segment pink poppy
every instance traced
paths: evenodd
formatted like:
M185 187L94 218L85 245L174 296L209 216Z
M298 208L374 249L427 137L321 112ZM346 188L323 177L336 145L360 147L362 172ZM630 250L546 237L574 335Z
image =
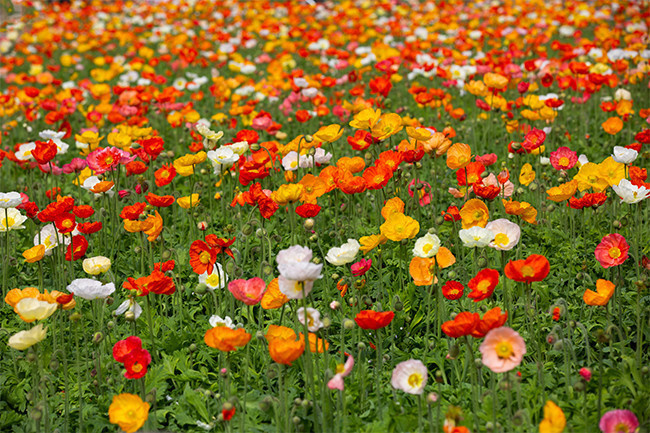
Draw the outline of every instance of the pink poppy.
M604 236L595 250L595 256L598 261L604 268L608 268L622 264L628 257L629 246L624 237L619 234L615 233Z
M361 276L365 274L371 267L372 263L372 259L361 259L361 260L351 265L351 270L353 275L356 276Z
M351 372L355 362L353 356L349 356L344 364L338 364L337 367L336 373L333 378L328 381L327 385L329 389L337 389L343 392L344 388L344 383L343 378L349 375Z
M428 182L418 181L418 186L423 185L422 189L418 189L415 185L416 181L414 178L408 185L408 192L411 198L415 194L414 190L417 190L418 197L420 206L424 206L430 204L431 200L431 194L428 192L431 191L431 186Z
M497 160L497 155L493 153L489 153L491 154L487 154L480 156L476 156L475 159L476 161L481 163L482 164L486 167L494 164Z
M237 299L243 302L247 305L255 305L260 302L266 290L266 284L259 276L248 280L240 279L232 281L228 284L228 289L233 295Z
M564 146L559 148L555 151L550 153L550 161L552 166L557 170L567 170L573 168L578 160L577 153L571 150L570 148Z
M524 340L517 332L510 328L506 327L500 327L491 330L487 333L484 340L479 349L482 355L482 363L492 371L496 373L506 372L512 370L521 364L523 357L526 353L526 346Z
M534 128L527 133L522 142L521 146L529 153L538 148L544 143L546 137L546 133L542 130L536 129L538 128Z
M628 410L622 410L618 409L607 412L600 418L599 427L603 433L632 433L636 432L639 425L638 420L634 413Z

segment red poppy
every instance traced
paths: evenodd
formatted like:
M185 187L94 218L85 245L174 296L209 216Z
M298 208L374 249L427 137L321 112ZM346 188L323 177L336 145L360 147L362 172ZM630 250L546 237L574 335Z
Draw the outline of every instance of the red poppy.
M485 336L490 330L500 327L504 325L508 317L508 313L506 312L502 314L500 307L495 307L485 313L483 317L478 323L475 329L471 334L474 338L481 338Z
M459 299L463 296L464 290L464 286L460 282L454 281L447 281L442 287L443 296L447 299L451 300L455 300Z
M365 329L370 329L375 330L386 327L390 324L394 317L394 312L390 311L386 312L377 312L370 310L361 310L356 316L354 320L360 328Z
M258 208L262 217L268 219L279 209L279 205L276 202L269 198L266 197L261 199L257 202Z
M226 254L234 259L234 255L229 247L236 241L236 236L231 239L220 238L213 234L205 236L205 241L211 248L215 249L217 255L222 254Z
M61 188L59 187L54 187L52 188L47 190L45 194L46 194L46 197L52 200L56 199L56 198L61 192Z
M118 362L123 363L132 351L142 348L142 343L140 338L136 336L131 336L123 340L117 342L113 347L113 355L114 359Z
M377 77L370 80L369 85L371 94L377 94L382 96L386 98L392 88L392 84L389 78L383 77Z
M538 128L534 128L527 133L523 140L521 144L522 148L529 153L538 148L544 143L546 137L546 133L542 130L536 129Z
M41 165L47 164L56 156L57 152L57 147L55 143L51 140L45 142L37 141L35 142L36 146L31 152L37 162Z
M93 222L81 223L77 224L77 230L81 233L86 234L90 234L95 233L102 229L102 225L103 226L101 221L95 221L97 222Z
M172 295L176 290L175 284L172 278L166 275L162 272L155 269L150 276L146 277L145 283L144 283L148 291L160 295Z
M176 171L172 164L165 164L159 169L154 172L155 178L155 182L158 187L164 186L172 182L172 181L176 175Z
M457 338L469 335L476 329L480 320L480 317L478 313L465 312L461 312L454 317L454 319L443 323L441 327L443 332L448 336L452 338Z
M133 221L138 220L139 216L143 213L147 205L143 202L138 202L134 204L129 206L125 206L122 210L120 214L120 218L129 220Z
M360 129L355 131L354 137L347 137L347 141L353 149L358 151L362 151L368 148L374 141L372 135L368 131L360 130Z
M257 143L259 139L259 135L256 131L252 130L248 130L244 129L244 130L239 131L236 135L233 141L233 142L237 142L246 141L250 144L252 144Z
M482 179L472 185L472 189L477 196L482 198L486 200L492 200L496 198L500 194L501 190L498 186L494 185L485 185Z
M457 221L461 220L461 218L459 210L457 206L449 206L447 210L445 211L441 211L441 215L443 216L445 221Z
M65 213L57 216L54 222L56 227L59 232L64 234L72 232L76 228L76 223L75 216L70 213Z
M626 261L628 257L629 245L624 237L617 233L605 235L595 250L595 256L596 258L603 268L608 268L619 265Z
M496 270L487 268L478 272L478 273L474 278L469 281L468 286L472 291L467 296L477 302L486 299L491 296L499 281L500 273Z
M175 261L173 260L167 260L169 261L155 263L154 268L156 270L162 272L166 272L172 270L174 270L175 266Z
M570 207L574 209L582 209L586 207L598 207L605 203L607 199L607 195L604 191L600 193L588 193L579 199L574 197L570 198L567 204Z
M550 264L546 257L542 255L530 255L529 257L523 260L509 261L505 267L505 275L510 279L516 281L530 283L537 281L542 281L550 273Z
M74 299L74 294L70 293L72 294L68 294L60 295L56 298L56 302L61 305L65 305L72 301L73 297Z
M64 197L54 202L48 204L46 208L39 212L37 216L40 221L44 223L49 222L53 222L58 215L68 212L72 211L74 204L74 199L71 197Z
M236 411L236 409L233 405L232 408L228 409L222 409L222 416L224 421L228 421L232 419Z
M145 197L146 201L151 205L157 207L166 207L170 206L175 202L175 198L170 195L160 196L149 192Z
M136 348L129 353L124 361L124 366L126 370L125 375L126 379L138 379L143 377L146 375L148 366L151 362L151 357L149 353L146 349Z
M155 160L160 153L162 152L164 144L164 140L160 137L154 137L138 141L144 150L151 158Z
M196 274L202 274L207 272L210 276L217 258L217 252L202 240L196 240L191 244L189 253L190 255L190 264Z
M478 162L470 162L464 169L460 169L456 171L456 175L457 181L459 186L464 186L467 184L471 185L482 180L481 174L485 171L485 167L482 163Z
M295 212L300 216L304 218L311 218L316 216L321 210L321 206L314 204L305 203L295 208Z
M139 175L147 171L148 167L144 162L140 161L131 161L125 165L126 171L126 175L128 176L135 175Z
M75 206L72 211L77 218L83 219L88 218L93 215L95 211L94 210L92 206L86 205L81 205L79 206Z
M87 250L89 244L87 240L84 236L80 235L72 236L71 244L67 248L65 258L68 261L75 261L79 259L84 256Z

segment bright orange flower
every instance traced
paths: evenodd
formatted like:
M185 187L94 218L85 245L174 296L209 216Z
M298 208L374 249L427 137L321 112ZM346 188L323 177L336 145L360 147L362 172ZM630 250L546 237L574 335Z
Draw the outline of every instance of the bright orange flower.
M355 194L363 192L366 190L366 182L364 178L360 176L353 176L351 172L344 170L339 170L339 178L335 181L340 190L346 194Z
M622 120L618 117L614 116L607 119L602 125L603 130L607 133L611 135L615 135L622 130L624 125Z
M309 333L308 336L310 351L313 353L322 353L329 348L329 343L323 339L317 337L317 335L313 333Z
M460 211L460 215L462 220L462 228L467 229L476 226L485 227L489 219L489 211L487 205L482 201L478 199L469 199L463 206Z
M526 202L520 202L511 200L507 201L503 198L502 202L505 208L507 214L520 216L523 220L531 224L536 225L537 210L530 204Z
M505 267L505 275L510 279L516 281L530 283L537 281L541 281L546 278L550 271L550 265L548 259L542 255L536 255L534 254L523 260L509 261Z
M454 143L447 151L447 165L450 169L455 170L461 169L466 167L471 161L471 149L469 145L462 143Z
M435 258L427 258L413 257L410 263L409 268L409 272L414 281L416 286L425 286L433 284L434 280L434 276L432 270L435 266Z
M297 337L293 329L280 326L271 325L265 337L269 344L269 353L272 359L278 363L291 366L293 361L299 358L303 353L305 349L305 344L303 334L299 335L300 339L296 340Z
M45 245L39 244L23 252L22 254L25 259L25 262L30 263L34 263L40 261L44 257L45 251Z
M303 187L302 194L300 200L305 203L311 203L315 204L318 198L325 194L328 191L326 183L322 179L311 174L306 174L299 182Z
M478 325L480 318L479 313L463 312L457 314L454 319L443 323L441 327L443 332L448 336L452 338L457 338L472 334Z
M174 203L175 199L173 196L169 195L160 196L149 192L145 197L146 201L151 205L157 207L166 207L170 206Z
M210 275L212 274L213 268L217 258L217 252L203 241L199 240L195 240L190 247L190 263L195 273L200 275L206 272Z
M279 290L278 278L275 278L269 283L261 301L261 305L263 309L276 309L281 307L290 300Z
M403 213L405 208L405 204L400 197L395 197L386 201L381 211L381 214L384 219L388 219L388 217L394 213Z
M570 199L574 195L577 190L578 186L578 181L574 179L570 181L553 188L548 189L546 192L548 195L548 199L555 202L559 202Z
M387 242L388 238L381 234L376 234L378 235L364 236L359 239L361 246L360 250L365 254L372 250L378 246Z
M155 184L159 187L169 184L173 180L176 175L176 170L172 164L165 164L159 169L154 172L155 178Z
M393 174L392 170L384 164L378 164L380 165L370 167L365 170L362 177L365 179L368 189L376 190L384 187L388 182L392 178Z
M482 319L478 322L477 326L471 335L476 338L482 338L492 329L500 327L504 325L508 317L508 313L506 312L502 314L501 307L495 307L485 313Z
M243 347L251 340L251 334L247 333L242 327L235 330L225 326L217 326L207 331L204 338L205 343L209 346L225 352L235 351L238 347Z
M5 302L13 308L15 309L16 304L21 300L25 298L38 298L40 294L39 290L34 287L28 287L24 289L13 289L9 291L5 297Z
M357 173L362 171L365 167L365 162L363 158L359 157L342 157L337 161L336 165L340 170L344 170L348 171L352 173Z
M602 279L598 279L596 283L596 292L589 289L586 290L583 295L583 299L586 304L592 306L605 306L613 295L616 286L611 282L607 280Z

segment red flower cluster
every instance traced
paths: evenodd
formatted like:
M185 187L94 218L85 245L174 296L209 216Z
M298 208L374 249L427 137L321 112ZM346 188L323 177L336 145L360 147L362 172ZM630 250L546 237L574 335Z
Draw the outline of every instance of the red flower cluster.
M119 341L113 346L113 356L116 361L122 363L126 369L125 376L128 379L138 379L143 377L146 375L148 366L151 362L151 357L148 351L142 348L142 344L141 339L135 336L131 336L126 339Z

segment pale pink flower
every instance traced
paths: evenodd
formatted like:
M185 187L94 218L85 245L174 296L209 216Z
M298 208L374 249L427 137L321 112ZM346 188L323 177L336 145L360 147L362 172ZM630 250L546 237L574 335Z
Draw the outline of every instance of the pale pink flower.
M405 392L411 394L422 394L427 381L427 368L420 360L411 359L398 364L393 371L391 381L392 386Z
M327 383L328 389L337 389L343 392L344 388L344 383L343 378L349 375L351 372L355 362L353 356L349 356L344 364L337 364L337 371L333 378Z
M600 418L599 427L603 433L635 433L639 425L638 420L634 413L628 410L622 410L618 409L607 412Z
M524 340L517 332L510 328L506 327L500 327L491 330L487 333L484 340L479 349L482 355L482 360L483 364L495 373L507 372L520 365L526 352L526 346Z

